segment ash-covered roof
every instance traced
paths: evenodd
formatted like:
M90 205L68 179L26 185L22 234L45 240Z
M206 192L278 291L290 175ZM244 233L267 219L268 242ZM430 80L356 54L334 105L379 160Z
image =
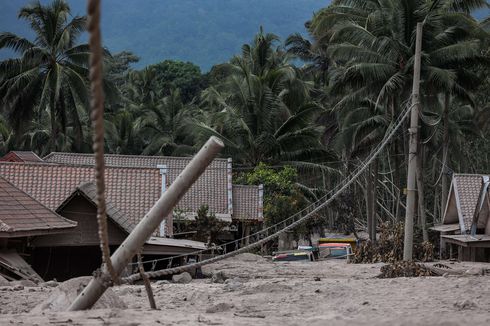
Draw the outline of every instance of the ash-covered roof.
M0 237L5 236L26 236L33 235L48 234L53 231L75 227L78 224L59 215L2 177L0 177Z
M31 151L11 151L1 158L0 157L0 161L17 162L36 162L40 163L44 162L38 155Z
M443 220L443 224L459 223L461 232L465 233L470 231L478 204L483 183L483 179L484 175L474 174L454 174L452 180L447 203ZM486 218L479 218L478 223L478 228L485 228L488 219L487 215ZM484 207L485 210L481 211L488 215L488 208Z
M262 190L261 186L249 185L233 185L233 219L242 220L248 220L263 221L263 195L261 194Z
M227 159L215 159L190 189L183 198L177 208L187 212L196 212L201 205L205 204L209 206L211 212L218 214L231 214L228 209L228 193L227 189L228 181ZM173 182L191 160L191 157L144 156L134 155L105 154L105 162L107 167L143 168L154 169L159 174L158 166L166 165L167 187ZM52 163L73 165L94 166L94 154L53 152L43 158L45 162Z

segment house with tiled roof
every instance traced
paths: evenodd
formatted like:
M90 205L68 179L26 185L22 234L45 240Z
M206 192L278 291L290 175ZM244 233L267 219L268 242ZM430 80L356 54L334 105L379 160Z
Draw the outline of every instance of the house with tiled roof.
M11 151L8 153L0 158L0 161L15 162L33 162L42 163L43 161L38 155L31 151Z
M4 178L0 176L0 275L7 279L12 280L23 278L35 281L41 281L41 278L19 254L27 246L29 241L34 238L40 236L63 234L77 227L77 223L65 218L51 210L28 194L18 188Z
M78 223L77 227L65 234L41 236L31 239L30 244L32 248L32 263L35 268L46 270L46 277L67 278L89 273L100 264L100 252L98 245L93 159L92 154L51 153L40 162L0 162L0 175L8 180L53 211ZM117 247L154 204L190 161L190 158L113 155L107 154L105 175L109 241L112 249ZM262 221L262 187L232 185L231 159L216 159L183 197L177 207L179 213L183 211L187 217L192 217L201 205L206 204L217 217L230 223L242 222L237 229L246 232L251 224ZM161 227L143 248L143 253L154 255L171 255L180 254L205 248L203 244L195 241L170 239L162 236L172 235L168 232L173 216L169 216L166 224L167 228ZM50 266L45 267L46 261L50 261ZM72 256L80 259L71 260Z
M100 254L96 213L94 178L94 171L92 166L72 166L63 164L0 162L0 175L13 185L58 214L78 223L76 227L63 234L40 235L30 239L29 246L32 250L31 255L31 263L35 270L44 270L47 278L65 279L71 277L90 274L96 267L100 266ZM161 176L158 169L119 167L107 167L105 173L109 240L113 250L117 247L160 197L161 193ZM144 254L161 255L176 255L207 248L203 243L194 241L159 238L149 240L143 249Z
M263 222L263 187L259 186L232 185L232 160L216 158L183 198L177 209L189 213L189 216L193 216L201 205L206 204L215 215L224 220L231 219L239 222L258 223ZM105 154L105 162L107 166L118 167L153 168L159 170L162 177L162 191L171 184L190 161L192 157L145 156L133 155ZM49 163L94 166L94 159L93 154L52 152L43 158L45 162Z
M432 229L441 233L441 249L445 250L447 243L452 255L452 246L456 246L458 250L458 256L460 260L485 261L490 261L490 199L489 195L490 183L490 177L487 175L475 174L454 174L452 180L446 205L441 225L434 226Z

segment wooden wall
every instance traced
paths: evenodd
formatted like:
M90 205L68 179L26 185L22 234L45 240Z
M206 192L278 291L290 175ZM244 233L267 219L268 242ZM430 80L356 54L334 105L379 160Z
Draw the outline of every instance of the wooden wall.
M99 246L98 227L96 216L96 207L83 196L77 194L59 213L63 216L78 223L78 226L66 233L49 235L36 237L32 242L32 247L49 247L72 246ZM110 245L120 245L127 235L118 225L108 218L108 233Z

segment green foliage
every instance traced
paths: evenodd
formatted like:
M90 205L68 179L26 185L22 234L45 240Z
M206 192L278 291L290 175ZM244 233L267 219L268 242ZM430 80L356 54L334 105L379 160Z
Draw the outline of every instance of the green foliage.
M164 94L168 96L173 89L180 89L182 100L186 103L190 101L200 93L201 89L205 88L205 80L201 74L200 68L191 62L185 62L170 60L167 60L147 67L155 71L155 79L159 86L164 89Z
M324 111L322 105L311 98L311 83L302 79L301 72L289 62L289 56L277 46L279 40L276 35L264 32L261 28L252 44L245 44L242 49L242 54L231 59L229 63L220 65L213 74L217 80L217 84L211 86L202 92L202 106L206 111L195 121L194 126L201 144L210 136L215 135L224 140L226 146L225 153L232 156L235 161L253 167L262 161L271 164L283 163L321 170L326 168L322 164L305 164L313 159L324 159L332 156L321 144L320 138L324 129L315 121Z
M121 87L125 85L127 75L129 72L132 64L139 62L140 58L130 51L124 51L113 54L112 58L107 62L106 67L106 74L110 80L114 83L116 87Z
M206 205L202 205L197 211L197 215L195 221L191 223L191 228L197 231L193 240L205 242L209 244L216 243L218 235L221 233L226 225L227 224L216 218L215 214L209 212L209 207Z
M264 218L267 225L275 224L283 220L304 207L307 203L305 198L296 185L297 176L297 172L293 167L287 166L280 169L275 169L268 167L265 163L261 163L251 171L238 177L236 182L240 183L257 185L264 184Z
M23 138L28 137L26 131L33 128L36 123L31 123L31 118L36 117L38 122L48 120L50 127L50 137L43 149L44 153L48 150L64 150L68 145L78 151L82 150L82 142L84 138L82 122L84 109L88 104L88 92L87 85L89 48L87 44L78 44L77 40L86 28L86 17L71 16L70 7L65 0L55 0L46 6L38 2L20 9L18 17L28 23L35 35L34 41L8 32L0 32L0 49L9 49L19 54L18 58L4 60L0 64L0 106L4 111L12 129L16 136L17 146L21 145ZM110 88L106 88L106 94L110 94Z
M440 218L440 203L438 196L446 191L441 187L449 177L447 166L458 172L487 172L490 133L488 96L490 60L488 48L490 39L484 27L467 14L483 5L484 1L464 0L417 1L413 0L336 0L329 6L316 13L306 25L310 34L308 38L296 33L290 36L283 45L277 35L260 28L253 41L242 46L241 53L202 76L199 66L189 62L166 60L139 70L129 68L139 60L132 52L124 51L111 56L107 53L105 62L106 120L106 148L108 152L126 154L191 155L212 135L220 137L226 146L222 154L241 166L256 168L238 177L237 182L265 185L265 218L268 225L278 222L302 209L310 199L315 200L337 185L381 141L400 113L410 102L413 74L416 22L424 21L422 64L420 150L427 200L435 222ZM88 45L76 42L85 29L85 17L72 16L66 1L56 0L48 5L33 4L20 10L19 18L29 25L35 37L25 38L8 32L0 33L0 48L13 50L19 57L0 62L0 150L31 149L44 153L54 150L73 151L90 151L91 127L88 111ZM399 192L404 186L408 138L403 126L378 159L376 169L371 169L351 186L351 193L338 198L331 210L322 212L296 231L304 233L327 225L327 215L334 229L350 232L364 224L362 197L373 192L380 206L374 209L378 220L395 220L403 214ZM214 217L203 207L195 227L219 229ZM165 31L181 43L169 21L157 16L162 25L148 25L148 30ZM205 40L217 49L232 36L221 34ZM202 231L208 241L216 231ZM250 3L236 0L233 4L248 7ZM220 6L208 4L215 11ZM216 57L214 63L227 59ZM335 169L328 162L335 161Z
M294 188L297 177L297 172L292 166L286 166L278 170L272 169L263 163L259 163L259 165L254 168L252 172L242 175L238 180L238 182L242 182L246 184L256 185L263 184L267 191L267 192L290 193Z

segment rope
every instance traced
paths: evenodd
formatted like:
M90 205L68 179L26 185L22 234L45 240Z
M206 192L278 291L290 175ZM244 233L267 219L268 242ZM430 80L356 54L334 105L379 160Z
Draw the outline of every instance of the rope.
M103 88L102 67L103 53L101 43L100 20L100 0L88 0L87 13L88 11L88 24L90 55L90 70L91 106L91 118L94 131L93 136L93 148L95 159L95 174L97 194L96 192L98 231L102 255L102 259L114 283L118 283L118 277L111 263L107 227L107 222L105 196L105 184L104 173L105 169L104 158L104 122L103 118L104 110L104 97Z
M389 126L384 138L372 152L368 158L343 182L337 186L335 192L327 199L328 194L324 196L320 199L300 212L279 223L272 227L265 229L268 235L269 230L281 227L279 230L253 243L234 251L217 256L198 262L183 266L159 270L145 273L150 278L159 277L183 272L187 270L197 268L226 259L260 246L265 243L277 237L286 232L292 230L313 216L319 211L331 203L340 194L350 186L366 169L385 147L405 120L412 108L417 102L406 108L400 115L396 121ZM134 274L128 277L122 278L123 282L131 283L141 278L140 274ZM245 239L256 236L264 231L243 238ZM292 224L287 225L284 223L293 218ZM301 215L301 213L306 213L297 220L296 217ZM208 250L197 251L197 253L202 253ZM190 254L180 256L189 256Z

